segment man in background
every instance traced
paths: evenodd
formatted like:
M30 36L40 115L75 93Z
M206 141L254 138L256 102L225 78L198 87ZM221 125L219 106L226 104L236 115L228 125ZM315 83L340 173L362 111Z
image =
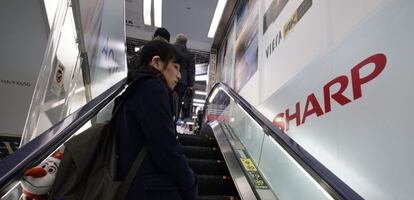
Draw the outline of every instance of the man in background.
M181 118L183 119L191 117L190 115L192 107L193 92L193 88L195 79L195 67L194 54L187 49L187 41L188 39L186 35L182 34L178 34L175 39L174 46L183 54L184 58L181 64L180 72L181 74L181 79L175 88L178 95L178 110L181 114Z
M170 38L170 34L168 30L164 28L159 28L154 32L153 39L154 40L162 40L168 42L169 42Z
M152 39L153 40L159 40L164 41L168 43L169 43L170 38L170 34L168 30L164 28L158 28L154 33ZM128 72L132 70L136 67L137 67L139 61L138 60L138 52L136 52L131 59L128 60Z

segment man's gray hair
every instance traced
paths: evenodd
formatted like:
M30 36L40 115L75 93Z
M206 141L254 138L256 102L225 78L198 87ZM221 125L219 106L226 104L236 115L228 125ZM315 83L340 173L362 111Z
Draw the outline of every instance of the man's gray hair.
M187 43L188 38L186 38L188 37L184 34L181 33L177 35L175 39L175 42L178 43L186 45Z

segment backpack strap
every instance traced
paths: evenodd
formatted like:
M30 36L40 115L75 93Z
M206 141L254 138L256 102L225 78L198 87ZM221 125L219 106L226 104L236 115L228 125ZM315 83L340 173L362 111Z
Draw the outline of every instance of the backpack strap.
M139 168L147 153L147 146L148 145L144 144L135 160L128 173L123 183L118 192L118 200L124 200L134 179L135 178Z

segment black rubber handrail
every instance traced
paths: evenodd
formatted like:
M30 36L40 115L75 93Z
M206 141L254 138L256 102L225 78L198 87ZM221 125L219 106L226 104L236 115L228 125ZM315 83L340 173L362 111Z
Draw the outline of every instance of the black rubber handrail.
M81 127L98 113L103 108L117 96L125 87L126 83L126 79L123 79L76 111L47 130L40 135L23 146L12 154L0 161L0 197L3 195L9 190L13 183L19 179L24 169L34 166L44 159L54 151L76 132Z
M280 145L303 167L333 198L337 199L362 200L363 198L328 169L291 138L287 134L283 133L280 129L273 125L273 123L227 85L223 83L216 83L208 95L203 109L206 110L210 97L217 89L221 88L234 99L235 103L239 104L263 129L265 133L272 137ZM205 116L206 112L204 112L204 120Z

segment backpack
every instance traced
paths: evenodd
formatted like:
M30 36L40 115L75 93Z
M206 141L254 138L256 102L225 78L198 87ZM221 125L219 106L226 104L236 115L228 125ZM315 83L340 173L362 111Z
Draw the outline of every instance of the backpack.
M124 103L131 86L138 81L134 81L118 99L114 100L117 104L110 121L102 124L96 124L91 127L80 134L75 136L65 143L65 148L64 155L62 159L53 185L50 192L50 199L71 200L123 200L125 197L142 161L143 161L147 151L145 144L142 148L129 171L124 181L120 180L116 180L117 154L118 149L117 145L118 141L118 134L111 126L115 120L115 117Z

